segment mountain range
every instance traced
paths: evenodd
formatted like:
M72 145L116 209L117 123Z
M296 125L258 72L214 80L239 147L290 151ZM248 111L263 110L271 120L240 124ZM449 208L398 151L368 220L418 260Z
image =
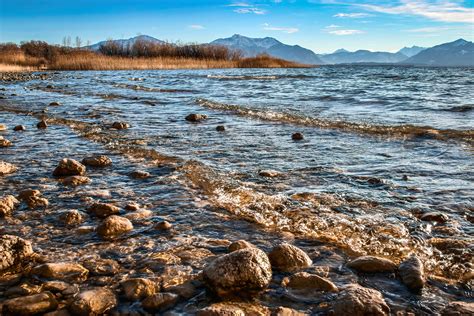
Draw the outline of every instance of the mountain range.
M265 54L284 59L301 63L317 65L326 64L378 63L387 64L419 65L440 66L474 66L474 43L462 39L428 48L416 46L410 47L404 47L395 53L385 52L374 52L366 50L359 50L351 52L341 48L330 54L317 54L311 50L297 45L288 45L283 43L272 37L258 38L251 38L236 34L228 38L223 38L217 39L209 43L212 45L222 45L234 50L240 50L245 57L251 57L260 54ZM133 45L137 40L150 41L159 44L166 43L151 36L143 35L127 39L113 40L122 46ZM86 47L89 49L97 50L107 41L103 41Z

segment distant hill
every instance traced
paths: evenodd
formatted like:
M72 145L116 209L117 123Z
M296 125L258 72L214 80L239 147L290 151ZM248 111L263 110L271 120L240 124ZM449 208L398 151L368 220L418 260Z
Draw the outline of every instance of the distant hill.
M404 64L419 65L442 66L474 66L474 43L462 39L452 42L439 45L424 50L412 57L402 62Z
M218 39L211 42L210 44L226 46L232 49L239 50L247 57L251 57L260 54L265 53L275 57L306 64L323 64L322 60L312 51L297 45L292 46L284 44L277 40L271 37L259 38L251 38L236 34L231 37Z
M165 42L150 36L146 35L141 35L127 39L123 39L111 40L123 47L132 46L137 41L144 41L151 42L159 44L164 44ZM86 48L97 51L100 47L101 46L107 42L108 41L102 41L95 44L86 47Z
M411 47L405 47L399 50L398 53L404 54L405 56L410 57L411 57L417 54L426 49L425 47L413 46Z
M366 50L360 50L353 52L339 50L334 53L323 55L318 55L325 63L330 64L357 63L397 63L406 59L408 59L406 55L400 53L378 52L373 52Z

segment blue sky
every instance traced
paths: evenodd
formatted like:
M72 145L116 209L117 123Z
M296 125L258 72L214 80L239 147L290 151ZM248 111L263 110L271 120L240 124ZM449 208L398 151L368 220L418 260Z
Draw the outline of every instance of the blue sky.
M109 38L129 38L143 33L163 40L189 42L208 42L221 37L228 37L236 33L252 37L274 37L287 44L297 44L311 49L318 53L328 53L340 48L351 50L364 49L383 51L396 51L404 46L418 45L427 47L461 38L474 41L474 0L399 0L389 1L369 0L365 1L347 0L270 0L228 1L206 0L197 1L185 0L134 0L37 0L33 1L17 0L0 0L0 42L20 42L25 40L38 39L60 44L64 36L79 37L92 43Z

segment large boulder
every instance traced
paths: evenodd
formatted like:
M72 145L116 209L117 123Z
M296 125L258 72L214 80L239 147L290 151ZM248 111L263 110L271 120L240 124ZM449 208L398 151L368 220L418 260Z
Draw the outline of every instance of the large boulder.
M3 302L3 308L2 315L22 315L20 316L35 315L42 314L51 311L56 310L58 306L58 302L56 300L54 295L50 292L43 292L43 293L21 297L10 299Z
M56 168L53 173L54 176L62 177L69 176L79 175L80 176L84 175L86 172L86 168L84 165L73 159L70 159L66 158L61 160Z
M133 226L129 219L119 216L115 215L111 215L104 220L97 228L98 235L104 239L108 239L109 240L114 239L133 230Z
M270 253L269 258L271 263L274 268L283 272L291 272L306 268L312 265L312 261L308 255L301 249L295 246L286 243L282 243L274 247Z
M82 316L99 315L104 315L108 311L113 308L117 305L117 300L115 294L110 290L106 288L94 288L96 289L87 290L80 293L75 299L69 307L69 311L74 315Z
M112 160L108 157L104 155L96 155L98 156L93 156L87 157L82 160L82 163L87 166L96 167L104 167L108 166L112 164Z
M77 282L81 282L86 280L88 276L88 270L81 265L76 263L62 262L57 263L50 263L42 264L33 268L31 271L31 274L41 278L59 280Z
M8 195L1 198L0 199L0 217L8 216L12 214L16 207L20 202L13 196L12 195Z
M0 160L0 176L8 175L9 174L13 173L17 171L17 167L14 165L7 162L3 161Z
M159 284L151 280L143 278L133 278L123 281L120 283L124 293L125 297L129 300L133 301L137 300L141 300L145 298L154 294L159 291Z
M270 283L272 276L270 261L265 253L259 249L255 248L247 248L230 253L219 257L207 265L203 271L203 276L204 282L208 288L219 296L223 297L231 295L251 296L264 290Z
M360 272L370 273L381 272L394 272L397 268L396 264L390 260L384 258L373 256L361 256L349 262L347 265L350 268L356 270Z
M352 284L348 286L340 293L332 304L331 309L331 313L334 315L340 315L363 316L367 315L380 316L390 315L390 309L383 298L382 294L380 292L373 289L363 287L356 284Z
M423 265L419 258L414 255L411 255L399 265L399 274L403 282L410 290L415 291L419 291L423 288L426 281L425 278Z
M30 242L23 239L19 237L10 235L2 235L0 238L0 271L10 268L22 263L22 261L30 257L33 253L32 247Z

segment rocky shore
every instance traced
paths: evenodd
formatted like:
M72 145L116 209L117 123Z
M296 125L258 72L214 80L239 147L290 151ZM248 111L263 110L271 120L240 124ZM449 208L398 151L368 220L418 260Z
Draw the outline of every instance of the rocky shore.
M78 133L80 123L46 117L43 113L1 113L0 118L0 311L0 315L167 315L190 314L206 316L223 315L271 315L286 316L309 315L420 315L432 312L444 315L474 315L474 303L455 297L439 299L439 292L448 287L468 290L473 275L458 283L428 274L426 264L414 251L398 260L389 256L360 254L338 247L338 243L299 236L288 231L274 231L214 209L196 190L200 187L181 184L188 171L183 172L185 162L138 150L127 142L127 147L121 147L118 138L134 126L134 122L117 121L98 127L86 124ZM42 79L44 74L7 74L1 74L1 81ZM191 124L199 124L208 118L205 114L192 113L181 119ZM272 170L261 170L256 174L263 179L278 179L286 175ZM422 298L427 291L433 298L431 306L411 302ZM289 134L287 139L301 142L304 138L302 133ZM453 242L448 248L460 250L468 245ZM431 214L427 221L443 221L442 217ZM49 107L62 107L59 101ZM224 126L212 132L225 132ZM293 200L304 198L302 193Z

